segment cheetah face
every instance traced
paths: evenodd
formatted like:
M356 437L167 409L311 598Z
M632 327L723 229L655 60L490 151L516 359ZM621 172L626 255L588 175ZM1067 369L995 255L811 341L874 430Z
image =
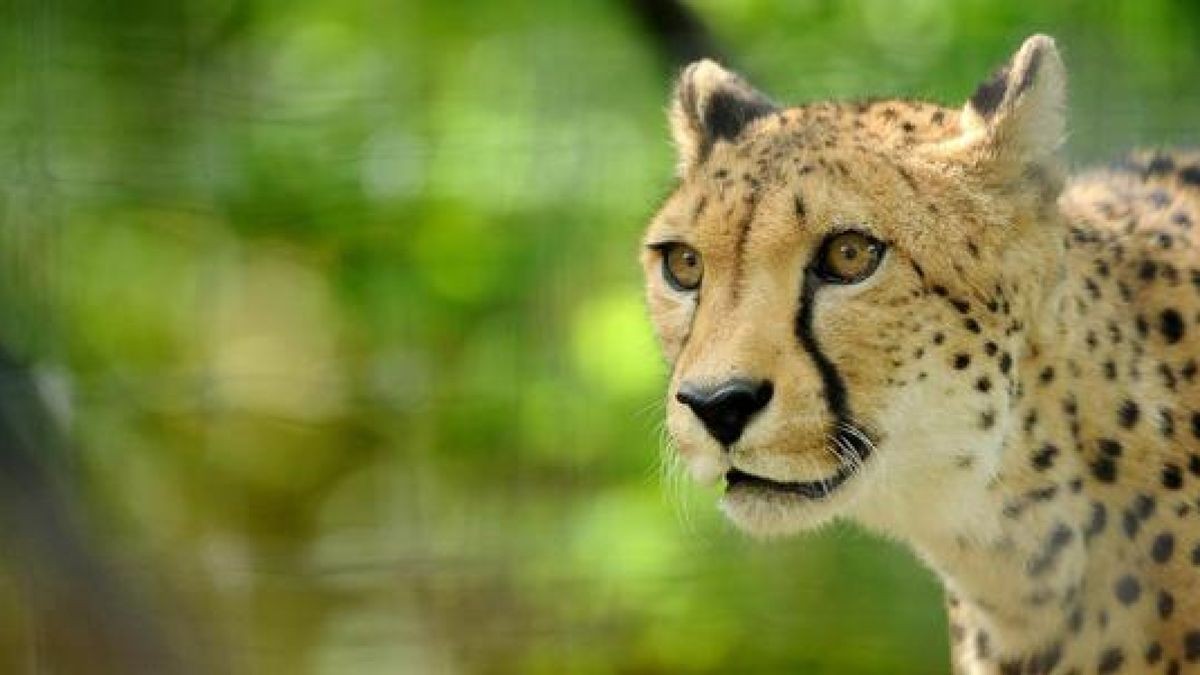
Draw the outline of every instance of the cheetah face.
M781 110L735 75L708 61L692 65L682 76L672 108L672 125L680 156L680 184L650 223L642 256L649 308L671 373L667 394L667 424L675 446L691 476L702 482L726 481L722 509L742 528L760 535L793 533L846 513L880 521L919 511L944 478L962 472L984 482L997 460L1012 398L1020 391L1012 361L1018 356L1023 319L1050 286L1059 237L1046 222L1058 188L1052 154L1062 130L1053 120L1062 106L1062 66L1049 38L1031 38L1005 69L983 85L961 112L926 103L820 104Z

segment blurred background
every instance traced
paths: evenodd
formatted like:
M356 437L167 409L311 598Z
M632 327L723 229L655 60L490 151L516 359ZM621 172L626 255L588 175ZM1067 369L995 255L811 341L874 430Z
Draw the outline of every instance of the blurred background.
M1195 143L1200 125L1200 9L1191 0L1083 1L698 0L685 6L712 34L663 37L680 19L666 3L613 0L172 0L10 0L0 6L0 370L0 672L390 673L945 673L948 653L939 585L905 550L846 526L769 545L745 540L715 513L716 493L664 476L660 452L663 372L642 306L636 257L641 227L670 187L673 161L662 110L679 61L711 45L780 101L902 94L957 104L1032 31L1056 35L1073 76L1072 162L1106 161L1128 146Z

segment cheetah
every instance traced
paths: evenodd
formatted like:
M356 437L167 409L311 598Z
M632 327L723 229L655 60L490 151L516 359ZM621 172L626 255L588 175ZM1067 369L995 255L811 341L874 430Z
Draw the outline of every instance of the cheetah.
M1035 34L958 109L913 99L815 103L785 108L709 59L685 68L670 103L669 122L678 155L677 185L650 222L641 255L649 313L670 371L665 418L680 464L700 483L724 483L720 509L742 530L763 537L789 535L842 518L906 543L944 582L956 673L1035 673L1200 672L1200 262L1195 224L1200 217L1200 152L1139 152L1112 166L1068 178L1059 154L1066 118L1066 71L1053 38Z

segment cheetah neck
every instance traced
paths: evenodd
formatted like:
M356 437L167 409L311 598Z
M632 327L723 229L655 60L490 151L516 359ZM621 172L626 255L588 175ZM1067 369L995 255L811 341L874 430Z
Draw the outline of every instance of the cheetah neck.
M1194 375L1194 366L1173 365L1165 371L1155 350L1156 332L1171 331L1170 319L1148 316L1138 308L1136 287L1141 258L1118 240L1094 231L1076 230L1065 250L1063 283L1015 350L1015 394L1002 430L980 454L997 458L994 465L981 467L965 482L960 475L931 476L937 495L891 503L882 529L907 541L942 578L947 588L952 634L964 642L955 649L977 662L985 659L1029 663L1057 662L1066 651L1081 654L1102 649L1105 635L1123 631L1133 634L1175 605L1155 559L1171 556L1174 545L1160 519L1189 517L1194 508L1185 498L1168 502L1154 495L1179 480L1180 466L1166 462L1179 413L1171 410L1173 380ZM1106 274L1097 274L1097 260L1104 260Z

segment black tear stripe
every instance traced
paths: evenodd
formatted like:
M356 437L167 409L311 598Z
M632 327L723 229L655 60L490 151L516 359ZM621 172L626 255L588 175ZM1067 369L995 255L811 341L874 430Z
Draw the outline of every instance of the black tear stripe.
M805 269L800 301L795 327L795 334L804 349L814 361L822 381L825 397L836 423L834 433L839 442L836 449L841 458L844 447L848 447L860 463L866 461L871 452L871 446L863 439L870 439L869 434L856 423L850 410L844 381L834 365L821 350L813 330L813 313L816 292L822 282L811 266ZM853 468L842 466L828 484L824 496L835 489L853 473ZM846 433L845 428L853 428L858 433Z
M830 410L836 421L834 436L839 442L835 450L842 463L834 474L821 480L780 482L748 474L735 468L726 473L727 486L731 489L737 486L748 486L778 493L788 493L807 499L817 500L827 498L856 473L856 467L868 459L875 439L871 438L864 429L855 423L848 404L844 382L835 367L821 351L812 331L812 316L815 294L822 282L810 266L805 269L800 304L795 324L795 333L802 346L817 366ZM847 457L847 452L853 453L854 457ZM846 429L852 429L855 433L848 433Z

